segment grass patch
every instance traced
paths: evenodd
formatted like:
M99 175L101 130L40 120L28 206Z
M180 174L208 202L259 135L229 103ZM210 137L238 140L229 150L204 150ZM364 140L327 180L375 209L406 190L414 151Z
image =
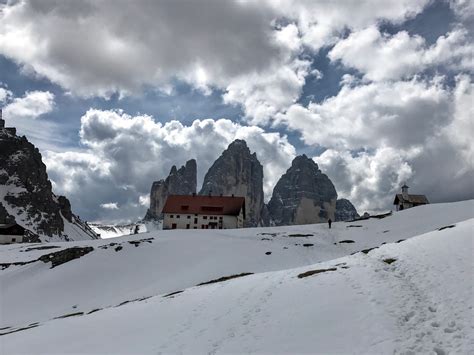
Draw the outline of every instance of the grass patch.
M311 243L307 243L302 245L304 246L302 247L310 247L315 245Z
M196 286L201 286L216 283L223 282L228 280L246 276L254 274L252 273L240 273L242 274L238 274L227 276L226 276L216 279L201 283Z
M37 327L40 325L37 323L35 324L29 325L29 326L16 329L6 332L0 333L0 337L1 336L18 332L26 330Z
M33 247L25 249L24 251L27 252L35 250L44 250L51 249L60 248L60 246L41 246L37 247Z
M264 254L266 255L270 255L273 253L270 251L268 251Z
M453 228L457 225L453 224L455 225L450 225L444 226L438 229L438 231L440 231L451 228Z
M397 261L397 259L391 258L387 258L383 260L384 263L385 261L385 263L390 265L391 264L396 261Z
M94 309L87 313L87 314L91 314L99 311L103 309L100 308L96 308L98 309Z
M286 236L290 237L307 237L314 236L314 234L290 234Z
M339 241L339 243L355 243L355 241L351 240L341 240L343 241Z
M346 226L346 228L353 228L364 227L361 225L350 225Z
M53 318L56 319L60 319L72 317L85 315L84 314L84 312L74 312L76 313L72 313L64 315L57 317Z
M311 276L317 274L326 272L335 271L338 269L336 268L329 268L327 269L322 269L310 270L305 272L298 275L298 278L303 278Z
M165 295L162 297L167 297L165 298L171 297L173 296L184 292L183 290L179 290L181 291L176 291Z
M371 251L375 249L377 249L377 247L372 247L374 248L370 248L362 250L361 251L362 253L367 254Z

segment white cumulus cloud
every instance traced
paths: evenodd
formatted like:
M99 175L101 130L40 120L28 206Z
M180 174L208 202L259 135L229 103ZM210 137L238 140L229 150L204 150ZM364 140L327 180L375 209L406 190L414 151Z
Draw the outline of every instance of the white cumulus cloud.
M45 156L48 172L59 192L71 198L75 210L95 215L97 219L115 220L143 217L144 209L152 182L166 177L172 165L183 165L188 159L196 158L198 165L198 190L208 169L230 142L236 139L246 140L252 152L256 152L258 158L264 167L264 190L268 198L276 181L287 168L296 154L295 149L281 133L266 132L261 128L254 126L244 126L226 119L210 119L196 120L187 126L177 121L171 121L163 124L155 122L152 117L146 115L130 116L121 111L107 111L90 109L82 118L80 135L84 150L60 153L48 151ZM112 199L120 206L119 210L95 209L91 207L109 203Z
M329 53L329 58L333 61L340 61L347 67L354 68L364 74L364 78L377 81L384 80L395 80L407 78L421 72L427 68L439 65L458 70L474 70L473 58L474 46L465 29L459 28L437 39L436 43L431 46L426 45L424 38L417 35L411 36L407 31L401 31L393 35L381 33L377 27L374 25L360 31L351 33L346 39L339 41Z

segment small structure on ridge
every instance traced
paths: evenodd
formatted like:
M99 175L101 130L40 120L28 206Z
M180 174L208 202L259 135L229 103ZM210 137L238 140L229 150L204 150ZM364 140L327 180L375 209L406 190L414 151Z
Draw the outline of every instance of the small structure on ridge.
M398 211L414 207L421 205L429 204L428 198L424 195L420 195L408 194L408 187L405 183L401 188L402 192L401 194L396 194L393 204L396 205L396 210Z

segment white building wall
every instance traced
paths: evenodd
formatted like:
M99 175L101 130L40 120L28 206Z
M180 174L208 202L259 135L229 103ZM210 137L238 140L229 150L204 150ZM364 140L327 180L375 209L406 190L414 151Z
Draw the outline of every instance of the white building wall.
M216 225L215 229L224 229L243 228L243 217L242 213L238 216L220 215L180 214L165 213L163 221L163 229L206 229L205 226L208 226L207 229L211 229L210 223L214 224ZM172 228L174 223L177 228Z
M23 240L23 236L21 235L1 235L0 233L0 244L4 244L21 243Z

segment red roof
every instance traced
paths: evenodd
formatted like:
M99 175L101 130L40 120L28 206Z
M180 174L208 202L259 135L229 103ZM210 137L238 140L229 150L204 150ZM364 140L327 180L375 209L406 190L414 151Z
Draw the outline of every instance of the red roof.
M191 214L223 215L231 215L238 216L243 208L243 213L245 218L245 197L216 196L186 195L169 195L163 208L162 213Z

